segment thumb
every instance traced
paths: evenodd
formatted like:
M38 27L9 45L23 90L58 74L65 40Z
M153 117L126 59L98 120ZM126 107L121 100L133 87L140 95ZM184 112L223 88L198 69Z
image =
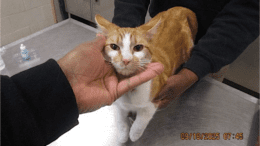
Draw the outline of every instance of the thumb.
M147 65L147 69L143 72L130 78L125 79L121 81L118 85L118 97L119 97L130 90L139 85L150 80L159 75L163 72L164 68L163 64L156 62L155 63L151 63Z

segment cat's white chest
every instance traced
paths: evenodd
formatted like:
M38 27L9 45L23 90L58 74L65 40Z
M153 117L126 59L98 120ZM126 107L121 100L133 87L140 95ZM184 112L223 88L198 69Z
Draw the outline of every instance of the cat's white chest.
M143 108L151 105L152 104L149 97L150 97L151 85L152 81L151 80L147 82L140 85L133 90L128 92L119 98L116 102L120 107L126 110L136 110L138 108Z

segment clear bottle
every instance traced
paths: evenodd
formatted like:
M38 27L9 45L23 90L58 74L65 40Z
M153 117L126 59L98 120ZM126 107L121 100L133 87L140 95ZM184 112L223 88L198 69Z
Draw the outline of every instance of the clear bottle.
M30 58L29 51L25 48L27 47L22 44L20 45L21 55L24 61L30 60Z

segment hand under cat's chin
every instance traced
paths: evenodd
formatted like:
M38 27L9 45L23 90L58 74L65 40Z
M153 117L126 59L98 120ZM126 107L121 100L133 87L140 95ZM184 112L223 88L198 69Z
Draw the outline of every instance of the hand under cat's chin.
M116 72L120 80L122 79L131 77L136 75L144 71L142 70L140 70L138 69L130 71L129 69L123 69L119 70L115 69L118 71Z

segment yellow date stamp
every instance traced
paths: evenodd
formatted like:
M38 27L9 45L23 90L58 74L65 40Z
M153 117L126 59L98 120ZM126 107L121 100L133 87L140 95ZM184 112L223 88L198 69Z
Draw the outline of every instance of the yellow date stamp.
M221 135L220 133L189 133L185 132L187 133L181 133L180 136L181 140L220 140L222 138L225 140L229 140L234 139L239 140L243 140L243 133L232 133L228 132Z

